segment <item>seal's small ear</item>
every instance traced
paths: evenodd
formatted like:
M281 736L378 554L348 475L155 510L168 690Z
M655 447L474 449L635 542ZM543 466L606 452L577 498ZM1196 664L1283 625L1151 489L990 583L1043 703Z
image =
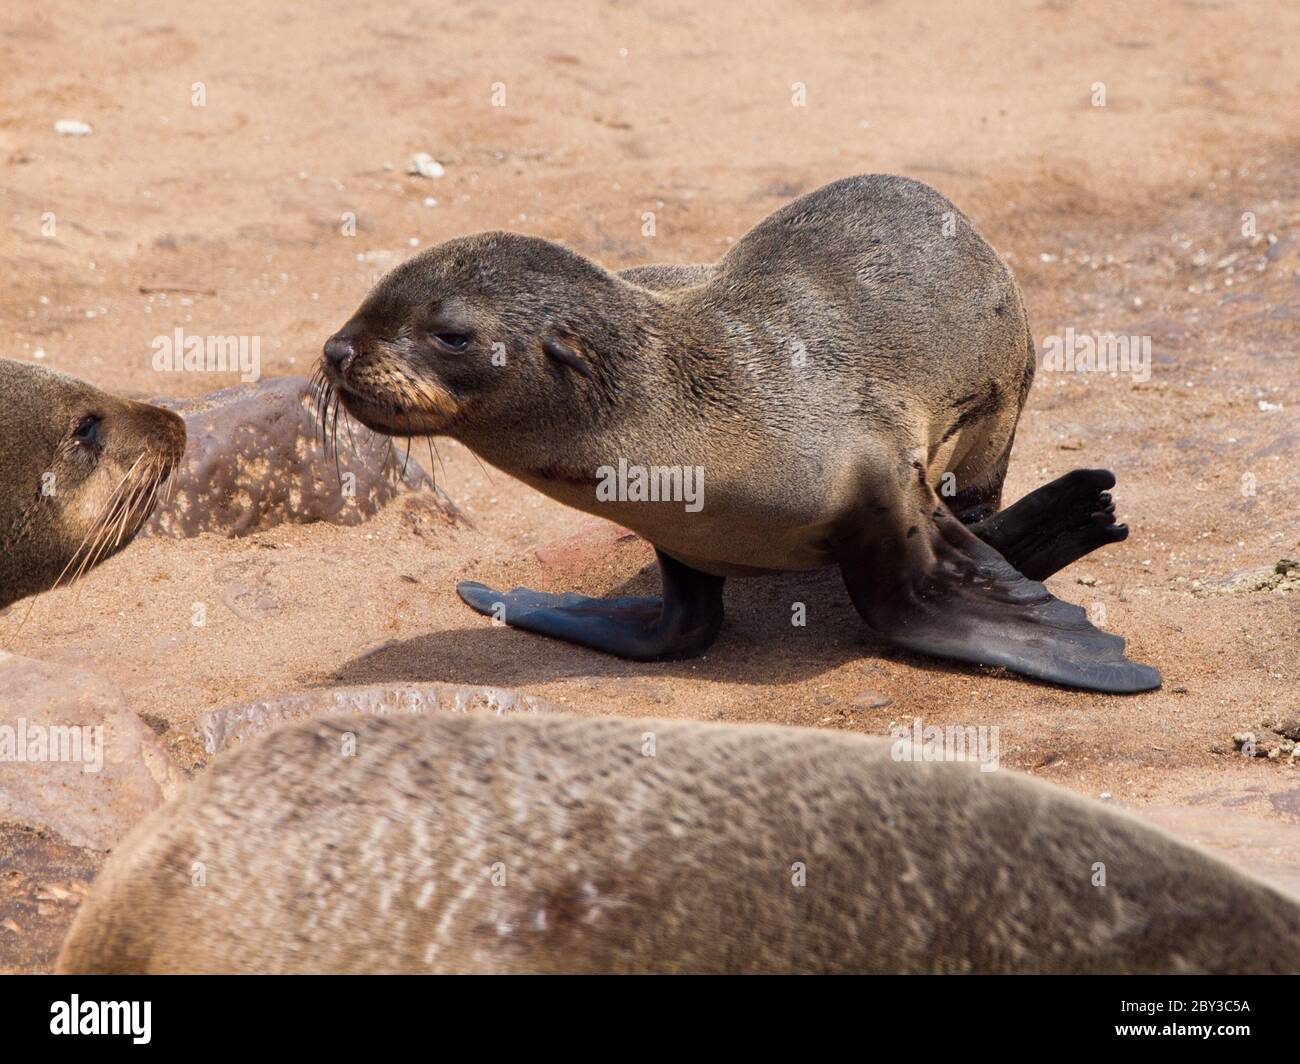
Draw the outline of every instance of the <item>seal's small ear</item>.
M549 337L543 340L542 347L546 355L555 361L573 369L590 379L593 375L591 370L583 356L572 346L554 338Z

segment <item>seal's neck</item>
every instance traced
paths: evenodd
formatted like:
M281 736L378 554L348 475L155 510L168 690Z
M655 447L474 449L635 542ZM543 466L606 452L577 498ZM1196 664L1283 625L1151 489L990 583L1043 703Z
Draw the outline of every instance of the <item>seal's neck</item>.
M566 363L547 368L546 387L524 378L527 394L512 391L491 398L492 410L479 409L455 435L482 458L554 495L591 488L599 468L630 462L669 462L690 449L700 397L672 299L609 275L614 283L594 294L589 304L567 310L555 323L556 333L585 364L581 371Z

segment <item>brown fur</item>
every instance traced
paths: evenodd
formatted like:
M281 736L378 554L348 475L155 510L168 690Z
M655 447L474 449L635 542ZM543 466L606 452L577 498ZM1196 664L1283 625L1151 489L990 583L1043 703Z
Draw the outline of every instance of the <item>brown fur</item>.
M786 206L757 225L713 266L642 266L616 274L555 243L501 231L460 238L427 250L388 274L339 334L356 338L362 352L346 373L331 377L345 406L368 426L384 433L451 434L497 466L578 509L613 518L697 570L723 576L833 565L832 532L860 503L864 477L883 482L910 507L911 463L919 460L931 488L951 471L964 497L996 505L1019 412L1034 370L1032 341L1018 287L1003 262L949 201L929 186L900 176L870 175L839 180ZM634 464L704 467L706 510L685 516L678 505L598 501L593 490L597 467L616 466L621 457ZM440 351L430 336L442 331L472 335L467 351ZM583 373L547 355L547 345L559 341L583 361Z
M110 395L81 380L34 365L0 359L0 607L70 580L126 546L148 519L158 494L183 452L186 437L183 419L160 408ZM93 439L78 440L77 430L94 418Z
M68 972L1300 972L1300 903L1129 817L1025 776L962 765L894 761L889 741L803 729L610 719L412 716L316 721L288 727L217 761L175 802L155 813L113 854L81 909L58 964ZM351 734L356 756L342 756Z
M1093 627L1082 609L1056 599L1040 581L1129 532L1116 518L1110 470L1074 470L1001 510L1002 488L1017 423L1034 370L1034 349L1019 290L1005 265L949 201L929 186L901 177L870 175L833 182L771 214L713 266L642 266L617 275L559 245L509 233L480 234L434 246L388 274L324 348L322 413L344 407L373 429L392 434L447 434L551 497L631 528L655 546L663 590L660 599L592 599L463 581L456 590L469 607L518 628L643 662L702 654L721 632L725 578L838 565L853 604L872 631L903 648L1088 690L1133 694L1160 686L1160 672L1124 656L1124 639Z

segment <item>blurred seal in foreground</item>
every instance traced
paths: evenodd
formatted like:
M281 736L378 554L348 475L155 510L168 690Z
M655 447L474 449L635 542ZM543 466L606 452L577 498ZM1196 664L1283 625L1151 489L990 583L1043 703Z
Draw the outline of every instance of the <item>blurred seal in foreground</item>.
M284 728L217 760L177 801L153 813L112 855L77 917L59 961L62 972L475 973L869 972L880 973L1300 972L1300 903L1141 822L1026 776L963 764L895 761L891 741L805 729L553 716L456 714L313 721Z

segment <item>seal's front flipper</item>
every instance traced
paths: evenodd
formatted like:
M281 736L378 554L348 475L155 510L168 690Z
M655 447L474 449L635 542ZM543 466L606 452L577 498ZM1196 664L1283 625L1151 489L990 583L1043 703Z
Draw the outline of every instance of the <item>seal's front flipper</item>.
M475 610L512 626L638 661L673 660L697 656L715 640L723 619L722 578L699 572L657 550L664 592L663 598L632 598L596 599L573 594L556 595L519 588L500 594L479 583L463 582L456 588L462 599Z
M1062 685L1112 693L1132 693L1160 687L1160 673L1123 656L1124 639L1093 627L1080 607L1057 600L1039 583L1027 578L940 506L900 532L892 522L866 519L840 537L838 555L848 590L858 611L877 634L908 649L965 662L1004 667L1023 675Z
M1114 474L1104 469L1077 469L1028 494L1013 505L970 526L970 531L994 548L1021 573L1035 580L1044 579L1101 546L1128 538L1128 527L1115 521L1114 505L1108 490L1116 484Z

